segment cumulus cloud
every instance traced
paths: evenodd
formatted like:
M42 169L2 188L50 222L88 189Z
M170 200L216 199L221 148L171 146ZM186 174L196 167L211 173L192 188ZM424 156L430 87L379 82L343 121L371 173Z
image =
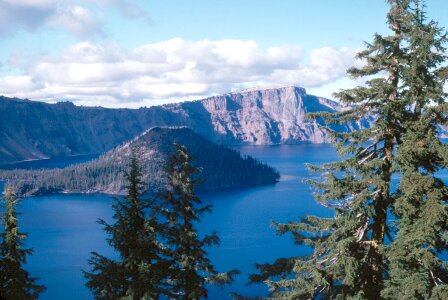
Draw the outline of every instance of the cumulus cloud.
M34 31L42 27L46 26L66 29L70 32L79 37L85 37L89 35L102 34L101 24L94 15L96 14L89 9L83 4L96 5L98 9L107 6L113 7L122 15L128 18L148 17L146 11L136 4L128 0L83 0L79 1L73 0L0 0L0 35L10 34L22 29L30 31Z
M0 1L0 34L5 34L22 29L29 30L34 30L42 25L49 18L53 15L55 5L56 5L55 1L49 1L13 0Z
M355 63L354 49L325 47L316 49L308 53L298 46L282 45L262 50L254 40L223 40L213 41L208 39L191 41L178 38L157 43L142 45L133 49L125 49L115 44L102 45L85 42L72 45L64 49L56 55L40 57L24 69L25 76L17 76L17 81L14 86L14 76L0 78L0 92L8 96L25 97L44 100L73 99L79 103L109 106L126 106L149 105L175 99L188 99L226 92L239 87L260 84L295 84L307 88L318 87L343 77L346 69Z
M341 48L323 47L312 51L309 63L295 70L283 70L285 69L276 70L274 76L287 82L301 82L302 85L313 88L340 78L345 74L348 67L361 64L353 59L357 51L347 48Z
M5 76L0 78L0 88L3 93L8 94L16 94L18 90L19 92L25 94L29 92L32 93L38 90L43 88L42 83L38 83L30 76Z
M77 5L71 6L58 6L56 13L47 21L50 26L65 28L71 32L75 35L82 38L88 36L92 35L94 33L100 33L102 32L100 24L96 21L91 12L85 8Z

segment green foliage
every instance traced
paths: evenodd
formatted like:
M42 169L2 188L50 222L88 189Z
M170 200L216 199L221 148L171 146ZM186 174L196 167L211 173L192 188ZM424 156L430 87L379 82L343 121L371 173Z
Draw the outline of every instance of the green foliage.
M24 241L27 237L27 235L19 231L18 220L17 218L18 214L15 209L18 201L11 187L9 185L6 190L6 195L3 200L6 206L6 211L2 219L4 227L4 232L0 234L1 241L0 246L0 299L21 300L37 299L40 293L44 291L45 287L37 284L38 278L31 278L28 272L21 267L26 263L27 256L32 254L32 249L23 249Z
M335 113L314 113L311 117L323 117L330 125L374 116L373 126L353 132L332 132L341 160L320 166L309 166L311 171L322 173L321 180L308 180L316 190L316 199L324 205L334 208L335 218L305 217L299 222L275 225L279 234L292 233L297 244L311 246L314 252L309 256L278 260L272 264L257 265L260 273L251 276L252 282L266 282L270 289L270 299L304 299L312 298L351 299L436 299L446 297L447 264L442 255L447 249L448 212L446 203L448 195L447 186L436 176L436 172L447 167L447 146L438 139L436 130L447 122L446 96L443 92L446 69L439 67L446 59L443 46L446 42L446 36L435 22L426 23L421 3L415 0L389 0L388 24L392 32L390 36L375 35L374 40L357 56L367 63L362 67L347 70L352 78L367 78L366 85L338 92L337 97L347 106L347 110ZM392 174L399 177L398 189L394 190L392 183Z
M195 194L195 188L199 182L197 178L198 168L191 164L192 158L184 146L176 145L176 152L169 161L167 167L167 175L168 189L159 193L161 218L163 222L163 240L169 250L169 257L172 263L170 267L171 281L171 289L173 297L177 299L196 299L207 297L206 283L222 285L233 281L233 276L240 272L234 270L224 273L218 273L208 258L204 247L219 245L219 238L215 232L200 238L194 223L199 222L203 214L211 211L211 206L202 206L201 201Z
M94 252L89 260L89 264L92 268L90 272L83 272L87 280L87 287L93 291L96 299L156 299L164 293L163 280L167 277L166 271L169 264L163 257L164 250L157 240L157 234L161 229L155 217L155 205L153 200L142 197L145 191L141 170L134 153L131 155L130 170L126 175L128 183L127 188L127 195L123 198L116 198L113 207L115 224L109 224L100 218L99 222L104 228L109 237L107 242L119 253L120 261L114 261Z
M198 169L191 164L191 157L183 146L176 146L177 151L170 159L166 167L167 188L158 194L155 199L144 198L145 188L142 171L138 163L135 150L131 153L130 171L126 174L127 182L127 195L123 198L116 198L113 207L115 224L109 224L99 219L109 237L108 242L119 254L121 260L115 261L93 252L89 262L92 271L83 273L88 280L86 285L93 291L96 299L158 299L162 296L183 299L197 299L207 296L206 284L224 285L233 281L233 276L240 272L234 270L224 273L217 273L207 256L205 247L219 245L219 239L215 232L202 238L198 234L194 224L200 220L203 213L210 211L210 206L201 207L201 202L193 190L198 183L197 173ZM138 150L139 158L142 153Z
M166 186L164 166L174 150L173 143L187 145L191 152L196 158L194 163L201 168L201 175L204 179L198 188L208 190L220 188L249 186L274 183L279 179L279 172L249 156L242 156L239 152L214 144L187 128L154 128L134 140L103 155L97 160L61 169L23 170L0 171L0 178L9 180L22 195L34 195L65 192L99 192L125 194L126 190L127 179L123 175L130 161L130 148L135 147L140 149L141 156L146 158L142 161L142 181L149 183L148 190L158 192Z
M383 295L386 299L447 299L448 269L447 259L442 257L447 249L448 211L447 206L448 188L436 172L447 168L448 156L448 145L441 142L437 136L438 126L446 122L446 95L442 89L446 78L441 77L440 66L446 59L444 46L448 42L446 34L432 21L427 22L422 8L418 2L414 5L412 17L409 21L408 42L406 46L406 60L403 66L403 81L402 98L409 108L407 118L403 119L404 131L396 155L396 164L402 177L394 195L393 212L396 216L396 237L387 252L390 272Z

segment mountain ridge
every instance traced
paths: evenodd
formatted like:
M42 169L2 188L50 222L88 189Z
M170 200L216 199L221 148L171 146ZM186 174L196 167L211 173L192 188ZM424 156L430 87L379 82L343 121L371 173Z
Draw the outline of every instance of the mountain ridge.
M102 153L136 136L149 128L157 126L186 126L210 140L223 145L265 144L325 143L330 141L322 121L310 121L305 119L305 113L319 111L337 111L345 108L336 102L328 99L307 94L304 88L293 86L251 89L214 96L198 100L137 109L92 107L77 106L70 102L60 102L53 104L14 98L0 97L0 164L32 159L39 159L53 157ZM336 130L355 130L363 126L368 126L369 120L338 126Z

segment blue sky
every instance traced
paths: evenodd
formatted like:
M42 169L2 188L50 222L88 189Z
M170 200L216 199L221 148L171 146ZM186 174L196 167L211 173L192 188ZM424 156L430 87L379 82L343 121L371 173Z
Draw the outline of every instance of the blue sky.
M363 41L369 41L375 32L388 33L385 18L388 8L385 0L238 0L190 0L137 1L127 0L0 0L0 94L50 102L70 100L80 105L99 105L109 107L138 107L199 98L255 86L274 85L298 85L319 96L330 97L333 92L356 85L345 77L345 69L360 63L354 60L354 54L363 47ZM438 20L441 26L448 27L448 0L427 0L428 17Z

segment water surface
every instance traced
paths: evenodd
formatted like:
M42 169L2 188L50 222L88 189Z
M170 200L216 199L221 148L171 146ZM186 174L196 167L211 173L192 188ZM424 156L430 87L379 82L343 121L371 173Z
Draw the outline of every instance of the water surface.
M29 160L16 163L0 165L0 169L6 170L21 169L30 169L53 168L63 168L72 165L86 162L97 158L100 154L89 154L87 155L79 155L68 157L58 157L46 159L36 160Z
M204 234L216 228L221 239L221 247L207 249L211 259L219 271L223 271L235 268L239 269L242 273L234 284L224 289L210 288L209 299L230 299L229 292L233 291L247 296L266 295L266 287L262 285L246 285L247 274L255 271L253 264L271 262L277 258L294 256L307 253L310 249L293 245L291 236L278 237L271 225L272 221L284 222L297 219L307 213L322 216L332 216L332 211L317 204L311 195L310 187L302 182L303 178L310 176L303 163L320 163L333 160L337 157L334 150L328 145L303 144L299 145L263 146L247 146L238 148L242 153L252 155L278 169L281 174L281 181L274 185L243 189L200 193L201 199L207 204L214 204L213 213L205 216L199 227L200 232ZM85 281L80 270L87 269L87 260L91 251L96 251L107 256L115 255L105 241L105 234L96 222L99 217L111 221L112 212L110 206L112 202L111 197L106 195L63 194L25 198L20 206L22 230L30 233L26 244L34 249L34 255L29 257L27 268L33 276L38 276L48 289L42 294L41 299L55 300L64 299L70 300L92 299L91 293L84 285Z

